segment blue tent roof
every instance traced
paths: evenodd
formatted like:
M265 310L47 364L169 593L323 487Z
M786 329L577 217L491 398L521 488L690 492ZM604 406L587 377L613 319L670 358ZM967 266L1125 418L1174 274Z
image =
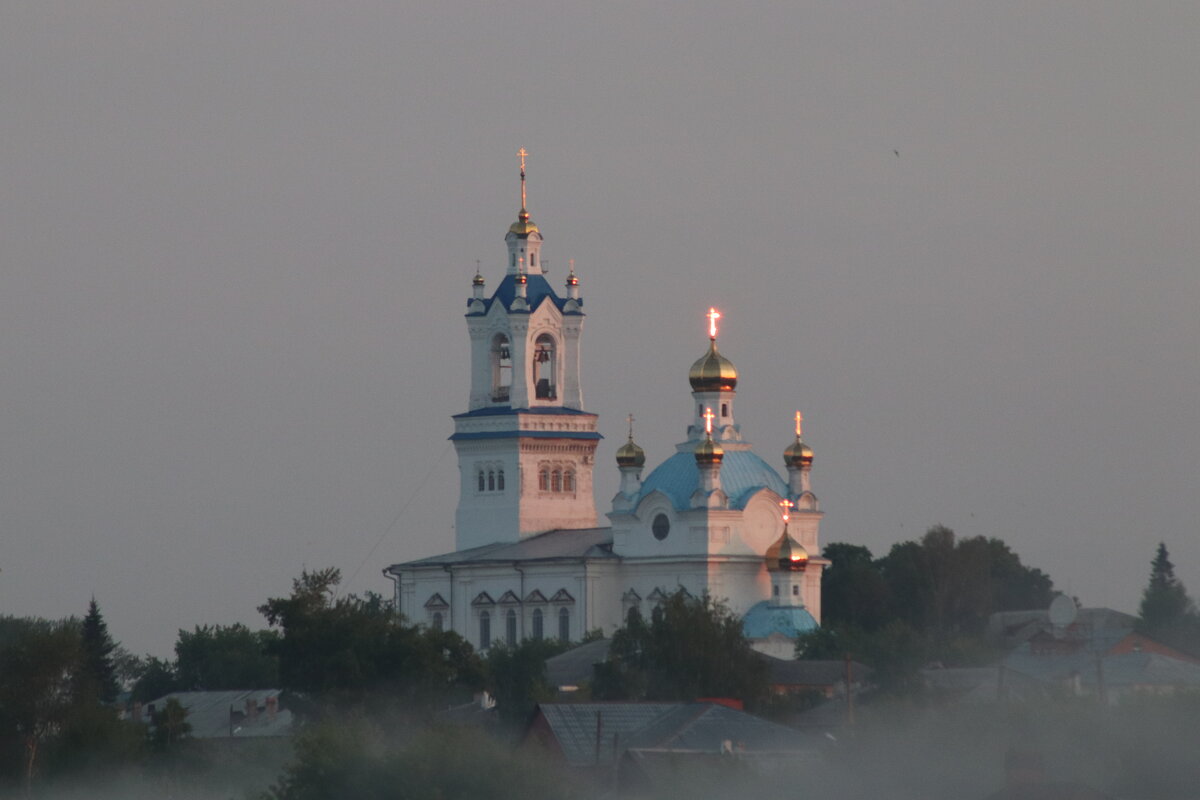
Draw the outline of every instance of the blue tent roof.
M549 298L561 312L568 300L558 296L544 276L539 274L528 274L526 285L526 301L531 312L537 308L543 300ZM484 301L484 313L490 310L492 303L498 300L505 309L510 309L513 301L516 296L516 276L508 273L502 280L491 298ZM582 306L582 300L575 301ZM582 313L577 311L568 313Z
M789 638L796 638L800 635L818 629L818 624L807 609L803 607L781 606L772 606L769 601L761 601L749 609L743 618L743 634L750 639L764 639L775 633L779 633Z
M782 496L788 496L787 484L761 457L748 450L732 450L725 453L720 474L722 488L729 499L730 509L742 509L753 494L764 487ZM699 475L694 456L691 452L679 452L669 458L653 470L643 483L638 502L655 490L667 494L676 510L687 510L691 504L691 496L699 484Z

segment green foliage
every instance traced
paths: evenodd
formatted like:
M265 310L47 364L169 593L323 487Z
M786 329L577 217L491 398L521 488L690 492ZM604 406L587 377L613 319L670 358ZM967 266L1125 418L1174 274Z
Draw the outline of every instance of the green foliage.
M346 721L320 723L305 730L296 738L296 758L263 800L470 800L538 800L542 798L571 798L579 795L576 784L542 762L534 763L476 731L461 729L428 729L406 742L392 741L381 727L359 716Z
M741 620L722 603L707 596L697 599L680 589L654 610L648 625L638 613L631 613L625 626L615 632L607 661L596 668L592 695L601 700L626 700L691 701L701 697L726 697L742 699L750 708L765 699L767 691L767 665L752 649L742 633Z
M161 709L155 711L151 720L152 726L152 740L156 747L160 749L166 748L188 736L191 731L191 725L186 720L188 712L176 698L170 697L166 701Z
M815 659L843 658L847 653L877 670L876 679L886 691L908 692L918 685L917 672L923 664L934 660L953 665L987 663L995 653L984 637L988 617L998 611L1047 607L1052 597L1052 582L1042 571L1023 565L1018 557L1001 539L978 537L957 540L952 530L935 525L920 540L896 543L885 557L875 560L866 547L835 543L828 545L823 553L832 563L822 577L823 628L801 638L797 650L800 657Z
M151 701L170 693L181 690L173 665L168 661L152 656L146 656L141 663L138 676L132 688L132 700L143 703Z
M105 703L114 702L120 690L113 659L113 654L116 646L108 632L107 627L96 600L92 597L81 627L81 662L76 674L77 682L76 692L82 698L88 698Z
M1200 617L1182 582L1177 578L1165 544L1160 542L1152 566L1149 582L1143 594L1139 609L1138 630L1161 641L1191 652L1200 652Z
M335 568L304 573L294 581L290 597L269 599L259 610L283 635L267 644L268 652L278 658L280 683L284 689L353 702L362 701L368 694L394 702L432 707L483 686L483 664L468 643L455 633L407 625L391 606L374 593L361 598L355 595L337 596L340 573Z
M278 658L270 653L280 635L274 631L250 631L244 624L234 624L229 626L213 625L196 626L193 632L180 630L175 647L176 657L175 670L180 690L227 690L269 688L279 684Z
M556 639L528 639L513 647L498 645L489 649L486 659L489 688L496 700L498 712L503 720L511 724L520 724L529 719L538 703L553 700L557 689L546 680L546 660L569 649L571 645Z

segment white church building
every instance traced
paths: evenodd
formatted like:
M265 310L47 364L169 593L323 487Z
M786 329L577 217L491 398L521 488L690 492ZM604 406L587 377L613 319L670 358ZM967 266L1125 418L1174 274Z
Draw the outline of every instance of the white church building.
M546 636L575 641L596 628L610 635L635 607L648 618L654 604L680 588L697 597L709 593L742 617L745 633L757 649L779 657L792 658L795 636L819 625L821 572L828 562L818 557L821 512L810 486L813 451L802 441L798 411L795 438L782 454L783 475L752 450L735 420L737 369L717 350L717 312L711 309L708 348L689 371L693 413L675 453L645 475L645 452L630 438L615 454L621 485L606 515L610 525L600 526L593 491L598 416L584 410L579 349L584 317L579 281L572 267L561 296L549 285L541 266L542 235L526 210L525 163L521 165L521 212L506 234L506 273L489 297L484 277L477 273L465 316L471 344L470 393L466 411L453 416L460 480L455 552L388 566L383 573L394 582L396 607L411 621L458 632L479 649Z

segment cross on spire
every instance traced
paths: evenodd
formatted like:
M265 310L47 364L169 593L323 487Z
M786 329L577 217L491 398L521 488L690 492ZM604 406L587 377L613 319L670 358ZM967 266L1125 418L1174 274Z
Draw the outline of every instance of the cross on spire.
M523 147L517 152L520 159L521 204L522 211L526 208L526 189L525 160L528 153Z
M633 439L633 424L635 420L634 415L631 413L627 415L627 419L629 432L629 440L632 441Z
M711 438L712 430L712 421L715 415L710 408L706 408L703 416L704 416L706 423L706 432Z
M709 331L710 339L716 340L717 335L717 327L716 320L722 317L721 315L715 308L711 307L706 315L709 320Z
M797 438L800 438L802 434L802 424L803 418L801 413L798 409L795 413L795 431Z
M783 509L782 517L785 524L790 520L790 510L795 504L790 500L785 498L780 501L779 504Z

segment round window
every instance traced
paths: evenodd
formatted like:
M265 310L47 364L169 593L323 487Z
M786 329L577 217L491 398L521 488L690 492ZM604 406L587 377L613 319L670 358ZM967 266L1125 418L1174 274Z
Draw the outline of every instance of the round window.
M652 523L652 532L655 538L661 541L666 538L670 530L670 522L668 518L665 514L660 513L654 519Z

